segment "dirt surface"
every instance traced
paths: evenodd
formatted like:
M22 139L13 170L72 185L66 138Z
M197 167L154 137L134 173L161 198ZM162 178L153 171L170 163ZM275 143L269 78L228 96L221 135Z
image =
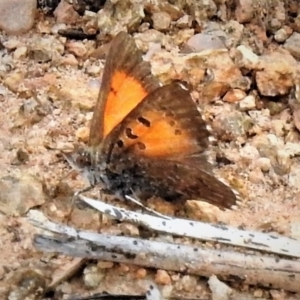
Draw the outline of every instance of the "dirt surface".
M215 173L225 179L241 194L241 203L233 210L222 211L205 203L190 201L180 216L212 222L223 222L229 225L267 232L274 232L300 240L300 202L299 193L300 179L299 108L300 8L298 1L207 1L207 5L186 1L161 1L155 4L144 1L126 1L113 4L108 2L97 12L87 12L82 16L75 11L72 5L62 1L54 14L37 13L34 27L27 33L17 37L3 34L1 38L0 95L0 212L0 241L1 245L0 266L0 293L11 299L67 299L68 295L93 293L105 290L109 292L138 294L144 292L146 280L151 279L161 284L165 294L183 294L200 299L211 299L211 292L207 285L207 279L113 263L81 261L60 255L39 253L31 244L36 230L25 217L30 209L39 209L53 221L66 222L77 228L120 234L134 229L124 229L121 224L100 216L90 208L76 206L70 216L73 192L87 185L82 178L74 173L62 157L61 150L73 150L76 145L85 143L88 139L89 127L100 84L108 42L120 30L130 31L152 66L153 72L164 84L176 79L188 82L193 97L211 126L216 142L209 151L215 162ZM238 291L249 292L249 299L300 299L288 292L247 286L236 283L231 286ZM46 295L41 296L53 278L78 264L79 268L75 275L65 279ZM82 28L86 39L79 40L63 37L57 31L68 28ZM177 208L158 199L150 199L148 205L158 210L173 213ZM109 198L110 203L131 208L129 204ZM23 285L25 289L12 296L12 287ZM38 287L30 294L26 285L30 281L30 285ZM102 285L92 284L94 280Z

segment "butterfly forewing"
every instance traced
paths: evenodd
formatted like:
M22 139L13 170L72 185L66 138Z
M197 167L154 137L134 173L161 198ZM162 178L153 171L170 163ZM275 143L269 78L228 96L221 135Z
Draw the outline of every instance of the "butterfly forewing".
M159 83L155 77L151 74L151 69L149 63L143 61L141 52L137 48L133 38L121 31L111 42L110 50L107 57L100 90L91 125L89 144L91 146L97 146L107 135L118 124L123 120L126 115L152 91L159 87Z

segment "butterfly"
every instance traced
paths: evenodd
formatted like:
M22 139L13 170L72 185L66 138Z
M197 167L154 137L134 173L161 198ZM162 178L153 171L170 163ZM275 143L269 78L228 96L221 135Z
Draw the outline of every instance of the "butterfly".
M212 165L208 162L206 154L209 144L209 138L210 134L206 124L185 86L178 82L174 82L163 86L159 82L152 74L150 64L144 61L141 53L138 49L133 38L125 32L119 32L112 41L107 57L98 98L91 123L89 141L87 147L77 155L74 162L76 166L88 179L91 186L100 184L115 195L124 199L127 195L137 195L141 200L146 197L157 196L168 201L195 199L200 199L222 208L228 208L236 203L237 195L229 186L215 177L212 171Z

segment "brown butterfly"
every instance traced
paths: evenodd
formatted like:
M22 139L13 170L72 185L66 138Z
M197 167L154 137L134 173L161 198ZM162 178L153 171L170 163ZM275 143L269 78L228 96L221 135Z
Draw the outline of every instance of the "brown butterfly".
M156 78L152 75L149 63L143 61L141 52L137 48L133 38L122 31L112 41L106 62L101 86L91 125L89 143L87 148L79 154L75 162L77 166L87 177L92 187L101 183L106 189L123 198L127 195L138 195L138 197L158 196L169 201L192 199L201 199L223 208L228 208L237 202L236 195L231 188L219 180L213 175L211 166L208 162L205 153L209 144L209 132L203 119L188 91L184 86L177 82L161 86Z

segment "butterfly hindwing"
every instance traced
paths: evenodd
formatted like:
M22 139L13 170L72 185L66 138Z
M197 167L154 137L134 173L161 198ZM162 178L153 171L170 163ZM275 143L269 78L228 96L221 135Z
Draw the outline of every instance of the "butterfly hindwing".
M146 173L141 173L137 170L136 174L140 174L133 180L140 185L144 185L143 189L151 188L154 194L166 199L185 199L196 200L201 199L222 208L229 208L236 203L237 198L236 195L230 187L221 181L204 166L207 165L205 156L200 156L194 159L191 164L186 160L179 161L167 160L151 160L146 159L141 161L139 165L142 171L145 167L149 166ZM167 170L167 172L162 172L162 170ZM141 183L137 182L141 179Z
M167 199L202 199L223 208L228 208L236 202L236 196L229 186L216 178L212 172L212 168L205 155L208 145L209 132L201 115L188 92L179 83L175 82L159 88L150 94L137 106L126 117L108 136L105 142L105 147L109 164L112 172L121 173L126 185L132 186Z
M107 57L100 90L90 129L90 133L89 146L96 146L107 136L116 125L120 123L127 114L135 107L152 91L159 87L159 83L155 77L151 74L150 64L143 61L141 52L137 48L133 38L124 32L120 32L111 42L110 50Z
M107 150L110 144L111 159L129 156L156 158L164 158L169 159L177 157L188 157L196 153L202 153L207 149L209 133L205 123L200 114L188 91L183 88L178 82L158 88L150 94L131 112L127 116L111 133L105 142Z

